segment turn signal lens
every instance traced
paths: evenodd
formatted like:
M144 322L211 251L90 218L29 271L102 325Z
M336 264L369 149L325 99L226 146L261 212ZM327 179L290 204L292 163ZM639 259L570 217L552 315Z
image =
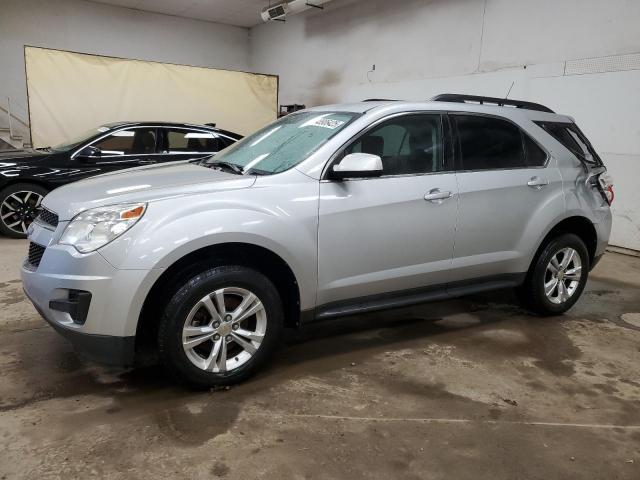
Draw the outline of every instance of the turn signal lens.
M145 209L143 205L140 205L132 209L121 213L120 217L123 219L132 219L139 218L143 214Z

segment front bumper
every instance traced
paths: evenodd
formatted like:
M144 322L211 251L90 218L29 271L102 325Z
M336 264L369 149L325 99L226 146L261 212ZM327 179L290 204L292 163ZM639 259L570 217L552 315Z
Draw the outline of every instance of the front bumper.
M61 326L61 325L47 316L25 290L25 293L41 316L62 336L67 339L78 353L92 360L106 365L121 366L127 366L133 364L135 356L135 336L121 337L85 333Z
M43 240L43 232L36 232L29 237L43 246L47 246L37 268L25 261L20 269L24 291L42 317L62 335L68 339L79 352L94 360L111 365L128 365L134 361L136 329L143 303L152 285L162 273L162 269L142 270L116 269L98 252L80 254L73 247L56 244L53 239ZM78 291L90 293L90 300L87 311L83 313L81 321L73 311L61 307L69 298L69 294Z

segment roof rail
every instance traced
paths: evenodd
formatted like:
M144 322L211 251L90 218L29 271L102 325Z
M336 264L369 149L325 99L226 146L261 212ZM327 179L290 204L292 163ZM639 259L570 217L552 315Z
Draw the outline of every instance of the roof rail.
M371 99L366 99L362 101L365 102L393 102L398 101L400 100L394 99L387 99L369 98Z
M552 113L556 113L552 110L544 105L532 102L517 100L505 99L494 97L479 96L460 94L438 94L430 100L437 101L459 103L466 103L470 102L474 103L478 103L482 105L487 104L493 104L499 106L509 106L524 109Z

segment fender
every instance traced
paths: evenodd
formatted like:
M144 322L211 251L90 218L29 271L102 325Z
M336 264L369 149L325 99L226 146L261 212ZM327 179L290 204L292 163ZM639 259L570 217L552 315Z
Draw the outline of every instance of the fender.
M182 199L178 204L174 198L150 202L142 220L128 232L100 250L105 259L117 269L149 270L151 276L157 278L158 274L150 271L163 270L188 254L206 247L227 243L244 243L266 248L279 256L288 264L298 281L302 309L312 308L316 298L318 202L318 182L298 173L302 181L296 183L289 188L271 188L267 185L229 192L219 195L197 195Z

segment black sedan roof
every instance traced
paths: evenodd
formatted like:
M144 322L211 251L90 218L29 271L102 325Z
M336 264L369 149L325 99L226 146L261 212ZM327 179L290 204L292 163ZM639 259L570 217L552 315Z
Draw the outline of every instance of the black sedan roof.
M116 122L107 123L101 126L111 129L134 126L146 125L162 127L188 127L199 128L214 131L233 138L236 139L241 139L242 135L210 125L195 124L189 123L170 122L162 121L122 121Z

